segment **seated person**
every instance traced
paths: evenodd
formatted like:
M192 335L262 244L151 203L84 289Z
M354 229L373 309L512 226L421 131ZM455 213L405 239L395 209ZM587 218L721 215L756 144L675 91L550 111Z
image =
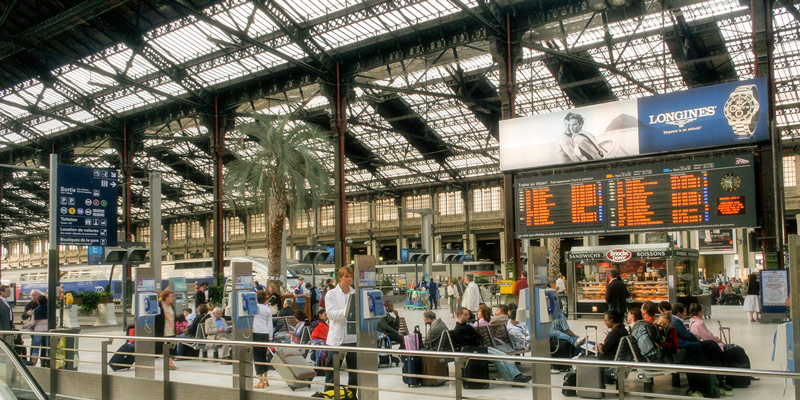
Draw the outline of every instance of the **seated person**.
M446 351L454 351L450 348L450 344L446 342L441 344L441 349L439 348L442 335L442 333L449 330L444 321L437 317L433 311L428 310L423 313L423 319L426 325L430 325L426 339L424 344L425 348L431 351L435 351L439 350ZM404 341L400 340L401 348L404 348Z
M702 341L708 340L716 342L720 349L724 350L725 343L717 337L706 327L704 319L703 307L697 303L692 303L689 308L689 314L691 315L690 324L690 331Z
M516 314L516 304L512 304L508 309L510 312L508 321L506 324L506 330L508 331L510 343L513 349L518 350L522 350L527 349L530 345L530 333L525 323L517 321L515 316Z
M698 338L685 327L684 322L686 315L686 310L684 304L675 304L672 308L672 318L671 325L675 330L678 337L678 345L679 349L684 348L694 348L699 350L700 342Z
M657 305L658 313L660 314L664 313L666 311L672 311L672 305L667 301L662 301Z
M647 362L660 362L662 358L660 349L653 338L653 333L658 331L650 322L643 320L641 309L631 308L628 314L628 323L632 326L631 330L631 334L636 339L636 343L640 354Z
M303 342L304 337L304 330L307 321L307 317L304 311L298 310L294 312L294 316L297 322L294 328L293 328L291 340L293 344L294 343L298 344Z
M606 327L611 329L605 338L603 343L598 345L598 358L602 360L614 360L620 343L621 339L629 334L623 323L623 317L618 311L611 309L604 314L604 323Z
M328 334L329 328L327 321L328 321L327 315L325 309L320 309L317 313L317 319L312 323L310 327L311 331L311 341L316 340L326 342Z
M385 316L379 318L378 323L378 332L386 334L393 343L400 343L400 349L405 349L405 345L403 337L399 332L400 327L399 322L399 313L394 307L392 301L385 301L384 304L386 312Z
M496 314L491 319L490 324L507 324L509 320L509 306L502 304L498 306Z
M642 317L643 320L651 324L655 324L655 317L658 311L655 303L648 300L643 303L641 307Z
M482 339L473 326L469 322L472 313L468 309L461 307L458 314L459 318L452 335L453 344L456 349L460 350L466 347L477 347L482 345ZM531 380L531 376L522 374L513 363L504 361L492 361L499 373L502 379L509 382L527 382ZM505 356L505 353L492 347L486 347L488 354L500 355Z
M673 328L671 323L672 319L671 311L663 311L656 320L656 324L664 335L662 340L663 346L663 351L673 356L679 353L679 340L676 329Z
M193 309L187 308L183 310L183 314L185 318L189 325L193 322L196 317L196 313L191 310Z
M491 313L491 308L486 305L480 305L477 312L477 320L473 323L473 327L477 329L477 328L490 325Z
M205 332L207 339L222 340L231 340L233 339L231 334L232 328L226 326L226 322L222 317L223 309L219 307L214 307L211 317L206 319L204 326ZM231 345L225 345L221 347L221 357L224 359L228 359L231 354ZM228 362L223 362L220 364L225 365L231 364Z
M571 330L564 314L558 310L554 311L554 320L551 325L550 334L549 333L551 339L560 340L564 340L568 342L577 349L585 342L586 338L581 338Z
M292 307L293 301L291 298L288 298L284 300L284 304L282 309L278 312L278 316L280 317L293 316L295 311ZM276 326L276 330L278 329Z
M206 320L211 317L208 312L208 307L206 304L202 304L197 307L197 314L193 320L185 330L177 337L186 338L196 338L198 328L204 325ZM178 343L176 349L177 356L186 356L190 349L185 343Z

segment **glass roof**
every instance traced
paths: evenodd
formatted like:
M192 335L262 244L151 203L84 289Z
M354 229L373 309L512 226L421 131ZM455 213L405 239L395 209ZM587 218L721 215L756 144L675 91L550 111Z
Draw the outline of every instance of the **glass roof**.
M56 86L33 79L0 91L0 151L14 145L34 146L31 140L44 135L61 134L88 124L110 129L116 121L98 121L105 115L130 115L176 101L175 96L197 102L187 91L197 85L210 93L230 84L311 60L304 47L336 57L337 52L373 42L379 36L415 35L415 26L464 12L451 0L340 0L274 1L309 40L299 43L282 31L267 5L246 0L225 0L192 15L153 29L142 36L147 50L137 53L122 43L52 70ZM470 177L498 177L498 142L475 111L499 103L500 67L493 59L488 40L480 41L358 72L347 110L347 132L374 157L369 168L360 168L349 158L346 162L348 192L379 191L412 185L451 184ZM533 45L557 48L607 66L598 70L618 100L689 89L689 85L663 37L674 32L679 17L691 25L707 24L718 29L739 80L755 77L750 11L737 0L699 0L677 12L661 11L661 1L647 0L644 15L604 24L600 15L587 14L538 27L523 33L523 54L515 76L517 85L515 111L518 117L556 111L575 106L547 65L548 55L533 49ZM142 149L134 159L135 176L144 177L150 171L161 171L166 185L164 209L177 215L211 210L211 188L197 183L213 177L210 132L201 124L201 115L174 116L171 122L145 129ZM781 6L773 12L777 121L785 137L800 136L800 24ZM319 84L313 83L281 93L257 93L235 105L237 125L248 121L244 115L254 111L272 115L298 114L298 120L333 112ZM388 96L399 96L452 154L443 163L411 142L376 110L376 103ZM75 156L76 164L119 169L118 152L108 143ZM479 99L455 93L454 76L462 76L496 93ZM237 157L246 158L254 155L256 143L245 141L233 130L228 135L229 150ZM132 187L137 200L133 213L144 218L149 194L146 180L134 180ZM332 149L323 142L310 146L328 168L333 169ZM463 1L470 7L478 7L478 1ZM3 206L19 208L5 200ZM89 108L82 99L92 100Z

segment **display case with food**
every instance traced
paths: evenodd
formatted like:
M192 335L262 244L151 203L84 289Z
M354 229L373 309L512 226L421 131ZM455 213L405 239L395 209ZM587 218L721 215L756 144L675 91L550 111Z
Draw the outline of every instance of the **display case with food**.
M568 308L570 316L584 316L588 314L602 315L608 308L605 299L606 285L610 281L611 271L618 271L621 280L626 283L630 296L628 300L632 307L638 305L645 301L667 301L675 303L679 294L694 293L697 286L697 261L699 256L696 250L671 247L667 244L649 244L643 245L576 247L565 254L568 264L568 280L574 284L569 286L570 292Z

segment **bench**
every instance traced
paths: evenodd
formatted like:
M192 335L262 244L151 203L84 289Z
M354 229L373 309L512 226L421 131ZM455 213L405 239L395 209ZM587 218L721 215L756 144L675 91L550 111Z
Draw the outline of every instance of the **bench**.
M398 317L398 327L399 325L398 333L402 336L404 336L410 334L407 323L404 317L400 316L402 317Z
M638 352L633 341L633 337L629 335L621 338L615 357L614 361L623 361L646 362L646 360L641 360L638 355ZM653 393L654 381L654 377L667 375L663 371L644 369L637 369L639 379L643 380L643 391L647 393ZM626 376L621 376L618 369L616 378L624 380Z

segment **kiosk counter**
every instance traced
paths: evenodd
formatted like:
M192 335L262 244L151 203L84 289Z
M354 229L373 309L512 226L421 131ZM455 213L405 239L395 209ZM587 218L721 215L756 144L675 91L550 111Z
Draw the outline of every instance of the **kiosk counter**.
M665 243L657 244L573 247L566 255L568 266L568 282L574 283L569 286L568 316L602 315L608 308L605 300L606 286L612 270L618 271L622 280L626 283L630 296L628 300L630 307L639 306L645 301L661 302L668 301L672 304L678 302L686 304L702 301L698 284L698 251L693 249L675 248Z

